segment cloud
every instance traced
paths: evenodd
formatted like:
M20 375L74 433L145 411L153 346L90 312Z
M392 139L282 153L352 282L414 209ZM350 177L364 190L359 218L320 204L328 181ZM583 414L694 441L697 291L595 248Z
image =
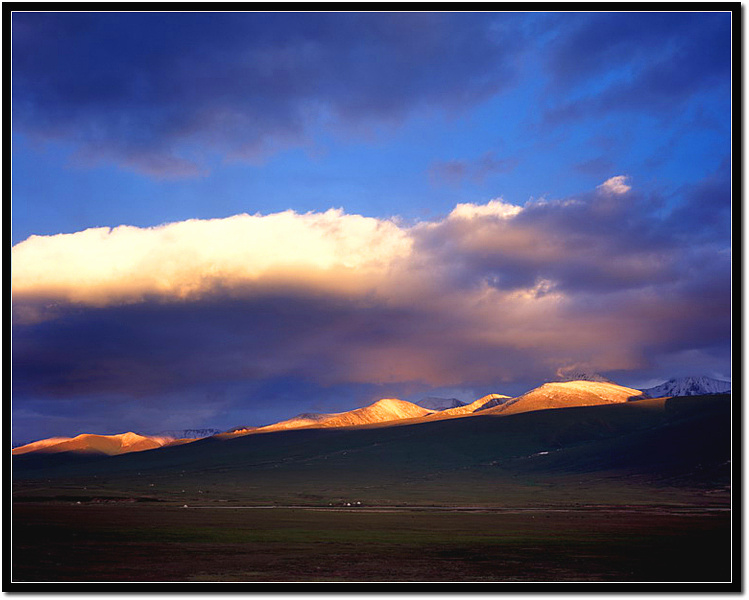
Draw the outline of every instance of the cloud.
M604 192L618 195L627 193L632 188L626 183L628 178L625 176L615 176L608 179L597 188Z
M708 223L690 246L684 246L684 230L671 226L675 213L658 217L662 203L642 196L614 176L592 191L575 197L528 202L520 208L495 199L485 204L460 204L442 219L408 225L330 210L324 213L283 213L180 222L149 229L130 227L88 230L74 234L31 238L13 247L13 399L123 397L162 400L167 407L179 394L220 393L230 395L250 384L291 379L330 390L348 386L387 386L391 395L410 386L479 388L552 378L558 369L578 364L603 372L644 373L676 352L721 353L730 342L730 238L725 238L722 223ZM723 170L712 180L685 193L684 210L713 202L715 193L726 194Z
M638 112L667 118L680 113L690 100L707 91L714 92L717 87L727 93L730 88L731 42L731 14L727 12L705 13L599 13L576 16L576 27L557 36L548 49L546 68L550 78L549 95L555 100L544 117L547 125L575 119L596 117L613 112Z
M195 299L216 290L244 287L249 289L260 280L265 287L316 287L321 290L371 289L384 276L393 261L410 253L411 240L394 222L350 215L332 209L324 213L299 214L288 211L265 216L245 214L223 219L191 220L144 229L128 226L89 229L78 233L31 237L13 248L13 288L15 297L33 296L97 306L141 301L148 298Z
M522 211L522 207L503 202L503 200L490 200L487 204L481 205L466 203L457 204L449 216L450 219L469 219L485 217L498 217L502 219L510 218L518 214Z
M511 172L518 165L518 160L514 158L496 158L493 152L489 151L477 159L471 160L461 160L439 161L434 162L428 171L432 182L451 185L460 185L463 181L468 180L481 185L489 175Z
M684 187L679 197L679 202L673 211L668 215L668 225L671 230L686 240L699 240L705 244L710 241L730 239L731 233L732 186L730 157L726 157L721 163L716 171L694 185Z
M578 163L572 166L578 172L586 175L590 175L598 177L605 173L610 172L613 168L613 162L601 156Z
M183 177L203 174L215 154L227 160L258 161L283 149L310 145L320 124L343 135L395 124L419 111L463 111L511 84L517 76L513 60L520 48L521 36L510 27L503 33L492 26L495 19L511 22L519 17L464 13L316 13L294 14L258 13L13 13L13 129L39 140L61 140L75 149L75 161L86 164L109 163L155 177Z

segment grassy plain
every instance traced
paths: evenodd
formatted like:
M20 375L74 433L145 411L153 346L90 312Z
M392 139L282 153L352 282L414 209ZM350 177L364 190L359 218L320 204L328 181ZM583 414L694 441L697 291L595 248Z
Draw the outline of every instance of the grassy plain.
M723 582L731 580L730 395L541 411L504 417L488 415L391 427L286 431L219 440L210 439L178 447L103 458L64 456L14 456L13 581L476 581Z
M577 510L490 511L478 512L399 509L395 511L263 508L182 508L174 506L110 504L106 505L22 505L13 510L14 574L17 581L256 581L287 582L310 581L599 582L726 581L730 578L729 515L725 512L650 508Z

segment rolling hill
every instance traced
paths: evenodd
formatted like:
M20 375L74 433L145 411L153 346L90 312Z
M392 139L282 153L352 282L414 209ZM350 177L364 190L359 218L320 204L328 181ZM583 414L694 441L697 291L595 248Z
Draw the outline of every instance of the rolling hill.
M13 455L20 455L30 453L58 453L71 452L85 454L97 454L112 455L149 450L177 443L185 443L193 440L176 440L170 437L160 436L145 436L130 432L121 434L111 435L81 434L73 438L63 437L57 437L45 439L18 447L12 450Z
M265 426L252 428L243 428L232 430L231 434L222 435L243 435L251 433L260 433L309 427L324 428L353 427L389 423L422 417L432 414L434 411L403 400L395 399L382 399L366 407L340 413L305 413L288 420Z
M587 406L622 403L644 398L641 391L611 383L592 381L575 381L546 383L514 399L505 402L497 406L485 409L487 413L508 415L539 410L566 408L576 406Z
M729 394L697 397L652 399L506 414L480 411L465 418L422 419L391 426L326 427L277 430L255 435L204 438L188 444L114 456L85 456L31 453L13 456L13 475L18 498L30 493L58 496L82 495L156 498L163 501L265 504L326 504L356 498L370 504L412 503L446 505L536 505L540 503L724 502L730 481L730 443L731 403Z

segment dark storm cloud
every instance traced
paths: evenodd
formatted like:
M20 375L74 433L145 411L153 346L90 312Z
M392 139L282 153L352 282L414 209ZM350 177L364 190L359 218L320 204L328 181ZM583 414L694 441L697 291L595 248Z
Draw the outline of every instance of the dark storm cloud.
M520 44L518 31L491 26L495 17L511 23L517 17L509 15L418 13L401 14L309 13L15 13L13 17L13 114L15 130L43 139L72 142L80 162L108 161L155 176L176 177L201 174L211 151L233 159L255 160L283 148L306 143L315 125L324 121L346 130L397 122L417 109L461 110L504 88L516 75L512 62Z
M366 299L360 301L306 294L244 298L213 296L205 300L182 303L145 302L134 305L99 308L73 308L55 319L14 327L14 393L21 397L45 396L63 398L115 394L144 397L201 389L211 384L232 385L248 381L271 381L288 376L328 385L355 383L379 385L413 381L443 381L451 384L464 376L481 379L507 367L507 357L486 355L478 362L479 353L488 353L492 345L466 338L464 315L451 316L428 303L419 306L397 307Z
M298 374L313 375L323 380L345 378L342 364L330 360L330 348L346 342L350 349L358 343L382 344L398 329L406 335L413 334L408 314L377 307L360 306L335 299L295 298L290 296L234 299L218 295L197 303L145 302L133 305L72 310L56 319L16 328L14 356L18 363L18 392L67 395L74 393L94 394L111 392L147 395L177 389L185 390L213 381L232 382Z

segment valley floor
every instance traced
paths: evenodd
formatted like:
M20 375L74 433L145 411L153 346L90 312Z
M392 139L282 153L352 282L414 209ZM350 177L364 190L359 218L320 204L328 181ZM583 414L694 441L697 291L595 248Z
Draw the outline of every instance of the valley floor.
M657 506L539 507L529 510L475 508L453 509L428 507L304 508L219 507L210 505L191 509L170 503L20 502L13 506L12 581L246 582L432 582L726 582L731 580L731 514L726 508Z

